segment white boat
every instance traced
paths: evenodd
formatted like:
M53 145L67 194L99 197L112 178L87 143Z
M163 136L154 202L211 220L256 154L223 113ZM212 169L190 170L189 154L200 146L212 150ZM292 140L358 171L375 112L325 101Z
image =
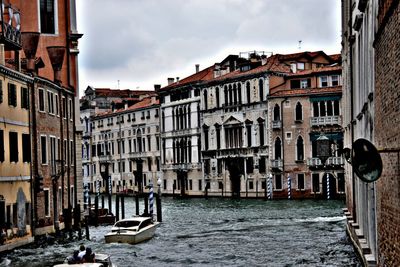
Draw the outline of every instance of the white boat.
M75 267L73 266L80 267L117 267L116 265L112 263L109 255L105 254L97 253L99 254L95 254L95 262L93 263L80 263L72 264L68 263L68 259L67 257L65 261L63 264L59 264L52 266L55 267Z
M105 243L123 243L136 244L152 238L154 236L156 228L159 222L153 222L152 217L144 217L139 216L121 220L115 223L110 232L105 235Z

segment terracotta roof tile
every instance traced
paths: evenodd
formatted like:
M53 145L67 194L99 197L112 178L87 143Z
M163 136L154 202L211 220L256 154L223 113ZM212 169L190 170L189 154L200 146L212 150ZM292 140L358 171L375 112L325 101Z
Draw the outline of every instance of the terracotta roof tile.
M306 95L310 95L331 94L329 93L335 94L342 93L342 86L337 86L335 87L327 87L319 88L299 89L289 89L279 90L272 93L271 93L269 97L274 98L281 97L302 96Z
M313 75L318 73L331 72L341 72L342 68L342 67L337 65L335 66L323 66L313 70L302 70L298 71L295 73L291 73L288 75L292 77L299 76L306 76Z
M186 85L192 84L200 82L208 81L212 79L213 79L213 74L215 64L211 66L202 70L179 81L166 86L160 89L160 91L167 91L171 89Z

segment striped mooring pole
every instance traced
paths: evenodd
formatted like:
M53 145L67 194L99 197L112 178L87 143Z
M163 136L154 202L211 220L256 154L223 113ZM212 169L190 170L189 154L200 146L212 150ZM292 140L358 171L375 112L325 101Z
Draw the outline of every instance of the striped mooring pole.
M149 187L150 192L149 193L149 201L150 211L149 211L151 218L153 215L153 209L154 201L153 188L153 184L151 184L149 185L150 189Z
M267 197L270 201L271 197L271 193L272 189L271 191L272 178L272 174L269 174L267 182L267 188L268 188L267 193Z
M288 199L291 199L291 178L289 173L288 176Z
M330 181L329 177L329 173L327 173L327 198L329 201L330 197L330 182L329 179Z

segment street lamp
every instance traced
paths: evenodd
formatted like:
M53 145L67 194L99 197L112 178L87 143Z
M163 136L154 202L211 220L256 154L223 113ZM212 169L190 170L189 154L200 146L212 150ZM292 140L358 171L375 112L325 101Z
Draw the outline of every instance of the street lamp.
M324 167L325 170L326 166L326 164L325 166L326 161L330 156L330 141L328 137L323 133L316 139L317 156L321 161L321 162ZM330 194L329 173L326 173L327 183L327 199L330 199Z

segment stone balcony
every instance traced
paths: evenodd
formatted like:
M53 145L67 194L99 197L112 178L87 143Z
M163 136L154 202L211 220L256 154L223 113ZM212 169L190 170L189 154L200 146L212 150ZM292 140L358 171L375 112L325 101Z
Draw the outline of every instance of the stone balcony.
M329 157L327 160L325 165L328 166L343 166L344 164L344 158L342 157ZM307 159L307 166L312 167L321 167L323 166L321 160L318 158L311 158Z
M282 127L282 121L280 120L275 120L273 121L272 122L272 129L281 129Z
M310 122L311 126L315 126L334 125L341 125L341 116L325 116L323 117L312 117L310 118Z

